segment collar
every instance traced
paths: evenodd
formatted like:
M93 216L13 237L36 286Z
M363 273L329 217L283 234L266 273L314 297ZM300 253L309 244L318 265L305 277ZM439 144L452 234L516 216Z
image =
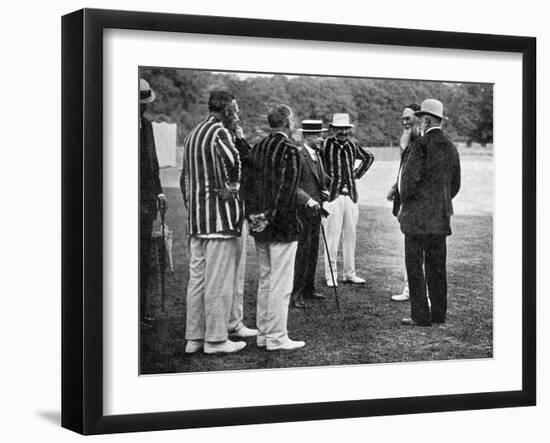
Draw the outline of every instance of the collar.
M275 131L277 132L272 132L273 135L281 134L282 135L286 138L288 138L288 135L285 133L281 131Z
M437 127L432 127L428 129L425 131L425 135L429 133L431 131L437 129L441 130L441 126Z

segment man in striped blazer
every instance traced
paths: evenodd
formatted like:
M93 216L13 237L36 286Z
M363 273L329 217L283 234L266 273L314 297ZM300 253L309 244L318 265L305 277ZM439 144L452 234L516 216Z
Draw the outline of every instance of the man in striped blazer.
M187 295L186 332L186 353L194 353L203 348L206 354L237 352L246 346L245 341L228 341L228 326L233 297L236 267L236 257L243 219L243 208L239 193L241 174L241 162L230 131L235 129L238 119L238 106L233 96L225 91L213 91L210 95L208 106L210 115L193 129L184 142L183 168L180 182L187 211L187 228L189 236L190 264L190 274Z
M343 281L355 284L364 284L365 280L356 275L355 264L356 230L358 219L358 195L355 181L362 177L372 165L374 157L371 153L349 138L349 130L354 127L350 122L348 114L333 114L333 121L329 124L334 134L325 140L323 154L325 170L331 179L329 202L324 206L329 213L325 227L327 242L334 274L334 283L333 283L327 254L325 250L325 277L328 286L332 287L337 281L337 256L340 237L343 236ZM356 169L355 167L356 158L362 161Z
M251 155L252 178L246 204L247 215L255 241L258 256L259 278L257 301L257 326L258 330L257 345L270 351L279 350L294 350L304 346L306 342L290 340L287 329L288 309L293 284L294 266L298 236L297 201L298 182L300 175L300 165L298 148L288 139L292 132L294 123L292 110L287 105L277 105L268 112L268 120L272 133L253 147Z

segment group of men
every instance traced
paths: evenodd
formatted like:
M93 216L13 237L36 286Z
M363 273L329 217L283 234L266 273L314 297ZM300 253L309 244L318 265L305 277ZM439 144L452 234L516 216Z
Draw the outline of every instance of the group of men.
M330 125L331 135L325 139L321 120L303 120L297 130L302 136L302 145L294 143L295 122L292 109L286 105L275 105L268 112L269 135L253 146L246 141L238 117L239 108L235 97L227 91L212 91L208 103L209 115L190 132L184 143L183 165L180 183L187 214L190 262L186 304L186 353L192 354L202 350L208 354L238 352L247 345L243 338L255 337L257 346L271 351L300 349L306 342L290 339L287 327L289 306L302 310L324 296L315 290L315 277L321 230L325 235L325 277L327 286L334 287L341 281L360 285L366 283L355 271L356 228L358 220L358 196L356 182L367 172L374 160L373 155L350 138L351 125L348 114L334 114ZM403 324L422 325L445 321L446 301L445 240L450 231L451 200L460 187L460 169L456 150L439 129L444 116L441 102L427 99L417 111L408 106L412 114L403 120L406 138L397 181L388 197L394 201L394 213L398 216L405 239L406 265L411 302L411 319L404 319ZM259 274L257 298L256 330L243 324L243 298L246 243L249 234L254 238ZM154 153L154 142L142 136L141 143L153 144L153 149L141 147L142 163L141 178L159 173L156 158L143 170L143 156L150 158ZM161 209L167 208L160 182L147 195L149 204L156 199ZM336 259L341 238L343 245L343 278L339 281ZM140 84L140 100L154 98L154 93L143 79ZM145 231L152 229L142 215L142 251ZM427 283L431 308L426 297ZM419 128L426 134L419 138Z

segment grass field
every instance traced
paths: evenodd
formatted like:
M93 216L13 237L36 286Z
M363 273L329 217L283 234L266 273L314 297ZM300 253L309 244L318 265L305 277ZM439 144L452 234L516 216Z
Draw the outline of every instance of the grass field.
M409 315L409 303L395 303L390 300L391 294L401 291L403 283L403 237L389 207L361 205L356 266L359 275L367 279L365 287L339 286L341 311L337 312L332 293L323 284L321 254L317 274L318 291L327 294L327 300L317 302L307 311L290 309L288 327L291 338L307 341L306 347L293 353L271 352L257 348L253 339L248 341L248 346L240 353L223 356L208 356L200 353L192 356L184 354L185 338L185 297L188 275L188 262L186 242L184 210L179 190L167 189L168 204L167 223L174 232L173 250L176 280L168 274L167 281L166 309L162 312L157 282L153 282L148 311L156 318L152 328L141 330L141 345L140 372L144 374L275 368L457 359L492 358L493 292L493 220L491 214L457 215L453 218L453 234L448 241L448 262L449 306L447 323L429 328L413 328L402 326L399 320ZM249 239L245 288L245 323L252 327L255 323L255 298L257 283L257 271L253 239Z

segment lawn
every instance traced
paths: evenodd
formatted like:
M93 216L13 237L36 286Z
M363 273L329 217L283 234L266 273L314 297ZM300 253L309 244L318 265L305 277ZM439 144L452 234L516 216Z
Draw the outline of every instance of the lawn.
M236 355L212 356L200 353L190 356L185 354L185 298L188 276L188 264L184 209L179 191L173 188L166 191L169 204L166 223L174 232L173 254L175 265L175 278L167 273L165 307L163 312L158 282L153 281L148 311L155 319L152 327L141 330L140 373L145 374L296 367L458 359L491 358L493 350L493 221L491 215L458 215L453 218L453 234L448 241L448 267L449 305L447 323L427 328L413 328L400 325L401 318L409 316L409 303L391 302L391 294L401 291L403 282L403 238L389 207L360 206L356 268L358 273L368 281L364 287L339 286L340 312L336 308L332 292L324 286L322 256L320 254L317 275L317 290L327 295L327 300L312 302L312 308L306 311L290 309L288 327L290 338L306 341L305 348L292 352L271 352L256 347L254 339L248 340L248 346ZM251 237L248 244L245 289L245 324L255 326L255 297L257 285L257 271L253 241Z

